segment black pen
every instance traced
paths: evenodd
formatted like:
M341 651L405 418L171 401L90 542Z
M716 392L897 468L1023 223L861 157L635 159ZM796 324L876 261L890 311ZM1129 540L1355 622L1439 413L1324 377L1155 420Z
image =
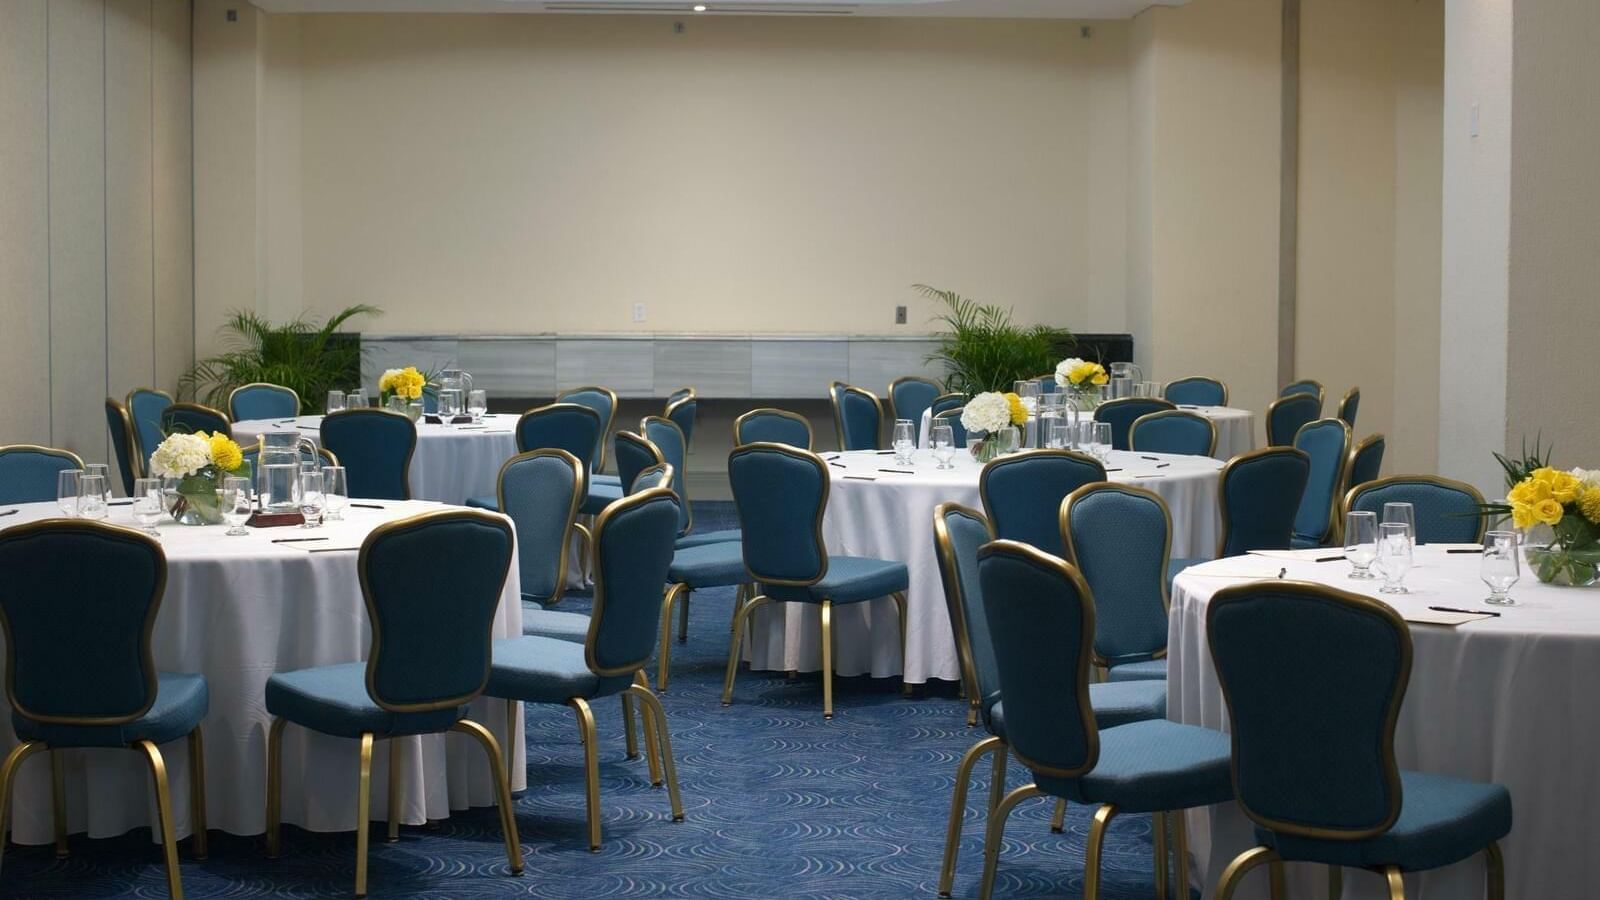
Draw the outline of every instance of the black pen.
M135 501L131 499L111 501L107 504L110 506L123 506L132 505Z
M1161 468L1170 466L1170 463L1163 462L1158 464L1155 468Z
M353 502L348 504L351 507L373 509L377 509L381 510L386 508L383 506L374 504L358 503Z
M305 537L301 538L295 538L275 539L270 542L274 543L291 543L329 540L328 537Z
M1320 557L1315 559L1314 562L1319 563L1342 561L1348 558L1342 555L1338 556Z
M830 461L829 464L831 466L837 467L842 469L847 468L845 465L835 462Z
M1487 616L1492 617L1500 617L1502 614L1498 612L1462 609L1438 606L1429 606L1428 609L1435 611Z
M1448 554L1479 554L1485 552L1478 548L1452 548L1445 551Z
M1149 460L1154 461L1160 461L1160 457L1145 455L1141 455L1141 459Z
M844 475L844 479L863 480L874 481L877 479L872 476L850 475Z
M915 474L915 470L905 470L886 468L879 468L878 471L887 473L908 474Z
M20 511L17 509L9 509L11 510L0 511L0 516L7 516L15 514Z

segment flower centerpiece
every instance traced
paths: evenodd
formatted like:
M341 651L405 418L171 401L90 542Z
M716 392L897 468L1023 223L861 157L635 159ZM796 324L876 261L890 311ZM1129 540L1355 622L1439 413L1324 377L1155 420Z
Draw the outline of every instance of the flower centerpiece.
M1495 454L1507 477L1508 491L1504 502L1485 504L1482 514L1500 519L1509 516L1513 526L1529 538L1525 545L1528 564L1540 582L1562 585L1588 586L1600 581L1600 470L1562 470L1549 465L1549 451L1541 453L1537 444L1530 455L1526 449L1518 460Z
M221 524L222 520L219 496L224 477L232 475L248 476L248 468L239 445L225 434L193 433L170 433L155 451L150 460L150 472L153 476L178 481L169 510L176 521L187 525Z
M1099 403L1099 388L1107 384L1109 379L1107 371L1100 363L1089 361L1074 357L1062 360L1056 367L1055 374L1056 382L1070 398L1078 410L1091 409Z
M386 409L407 415L410 404L421 399L428 380L414 365L401 368L387 369L379 379L380 399Z
M1003 452L1007 443L1005 436L1008 432L1014 437L1016 433L1014 426L1024 425L1028 418L1028 410L1016 393L984 392L972 397L965 406L961 415L962 426L968 431L970 452L979 462L988 462ZM1019 443L1014 439L1008 443L1013 450Z

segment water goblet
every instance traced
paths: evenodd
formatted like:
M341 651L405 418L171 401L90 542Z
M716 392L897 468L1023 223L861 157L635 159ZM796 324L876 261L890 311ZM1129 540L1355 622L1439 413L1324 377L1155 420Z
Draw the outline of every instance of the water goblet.
M482 389L473 389L467 392L467 411L475 423L482 420L487 411L487 398L486 391Z
M1377 563L1383 575L1384 584L1379 589L1380 593L1391 594L1405 594L1409 592L1402 583L1413 562L1412 541L1408 526L1400 522L1385 522L1380 524L1377 554Z
M1382 523L1386 524L1393 523L1403 524L1406 528L1409 539L1413 547L1416 545L1415 511L1412 503L1395 501L1385 503L1383 507Z
M155 526L165 515L162 492L162 486L160 478L137 478L134 483L132 513L135 520L146 534L153 536L160 536Z
M80 469L66 469L58 472L58 507L65 516L74 517L78 515L82 490L81 482L84 472Z
M951 469L956 450L954 442L953 427L949 425L940 424L932 426L930 433L930 439L938 469Z
M327 395L325 410L326 414L332 414L347 409L347 396L345 392L338 390L330 390Z
M897 419L894 424L892 445L895 461L899 464L909 464L912 460L912 455L916 445L915 440L916 426L910 419Z
M251 487L250 478L230 476L223 479L223 485L219 490L219 506L223 520L229 527L225 534L231 536L241 536L250 533L243 527L253 514L253 506L250 495Z
M92 475L101 476L104 487L103 498L108 504L113 496L112 488L113 484L111 477L109 465L102 463L89 463L84 468L85 475Z
M1091 453L1103 463L1107 461L1112 449L1112 437L1111 424L1107 422L1094 421L1089 424L1091 428Z
M343 517L343 512L349 501L346 469L342 466L324 466L322 470L325 507L328 521L340 521Z
M303 527L314 528L321 524L325 507L324 478L322 471L301 471L299 477L300 493L299 506L305 521Z
M1352 566L1352 570L1348 577L1357 580L1370 580L1375 578L1370 569L1377 556L1377 529L1376 514L1370 511L1352 511L1346 515L1344 550L1345 556Z
M1520 579L1520 558L1517 531L1488 531L1485 537L1480 576L1490 589L1491 594L1484 602L1492 605L1503 606L1515 605L1515 601L1509 595L1509 591Z
M80 479L82 493L78 502L78 515L83 518L94 520L102 520L108 516L109 510L106 498L106 476L84 474Z

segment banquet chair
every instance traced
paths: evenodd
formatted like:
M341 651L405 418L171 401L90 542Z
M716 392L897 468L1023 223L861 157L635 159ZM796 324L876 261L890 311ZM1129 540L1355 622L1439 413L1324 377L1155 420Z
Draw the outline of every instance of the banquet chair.
M359 408L340 411L325 416L320 424L319 445L334 454L346 469L347 488L351 498L402 500L410 499L409 473L417 439L416 427L407 417L375 408Z
M930 416L937 416L944 412L963 408L968 399L967 395L960 393L945 393L935 398L929 405Z
M193 433L222 434L232 437L231 421L225 413L210 407L195 403L179 402L170 405L161 412L160 421L164 435L176 432Z
M370 654L365 662L330 665L271 674L265 688L266 711L273 717L268 734L266 839L268 858L278 857L283 733L289 722L321 734L360 741L356 825L355 895L366 896L372 760L375 740L389 740L389 837L396 840L401 812L401 737L459 731L474 738L487 754L511 872L521 874L523 863L500 743L485 726L468 718L469 704L483 694L490 679L492 629L516 544L512 524L504 518L476 510L457 508L424 513L379 525L364 540L356 563L371 630Z
M983 606L978 574L979 547L993 539L988 523L979 512L953 503L943 503L934 512L935 549L956 645L963 689L969 705L967 723L970 728L981 720L989 736L976 743L964 754L958 766L939 885L940 897L950 897L970 781L975 767L985 754L993 754L988 810L992 812L1003 794L1008 750L1005 744L1004 718L995 659ZM1098 727L1107 727L1165 717L1167 689L1164 682L1136 681L1090 684L1090 702ZM1051 828L1060 833L1065 809L1060 803Z
M677 544L679 549L717 543L739 541L742 535L738 529L693 533L693 515L691 501L687 491L687 446L681 431L676 424L664 418L651 416L641 421L641 428L645 437L658 448L665 462L672 466L676 484L675 490L680 500L680 519Z
M891 382L888 391L889 416L891 421L902 419L911 420L914 428L920 427L921 417L943 390L940 384L927 378L914 376L903 376Z
M1342 420L1353 429L1360 402L1361 393L1359 387L1352 387L1344 396L1340 402L1337 417Z
M659 449L651 442L638 433L626 431L618 431L613 436L613 456L624 493L633 493L635 483L642 472L654 466L665 464L666 460Z
M692 446L692 439L696 422L698 401L693 388L683 388L673 392L664 409L663 416L677 424L684 435L686 446Z
M118 466L124 496L132 496L135 479L142 477L142 462L135 450L136 445L131 419L125 406L111 397L106 397L105 405L108 432Z
M1106 480L1105 467L1093 457L1071 450L1049 449L1027 451L997 458L984 466L979 479L979 494L983 509L998 538L1020 541L1056 556L1065 556L1060 519L1061 504L1073 492L1085 485Z
M61 471L84 468L84 463L76 454L66 450L26 444L0 445L0 503L9 504L49 501L56 500L58 495L58 475Z
M1414 509L1416 543L1482 543L1488 521L1481 514L1485 498L1474 486L1463 482L1431 475L1399 475L1368 482L1350 489L1344 498L1343 513L1354 511L1372 511L1381 521L1384 505L1391 502L1410 502Z
M1318 416L1320 417L1325 395L1324 388L1320 382L1310 379L1304 379L1285 385L1280 391L1279 397L1283 398L1298 394L1310 394L1314 396L1317 402Z
M1055 372L1051 372L1038 376L1035 380L1039 386L1038 390L1041 395L1059 393L1061 390L1061 386L1056 377Z
M1306 487L1294 519L1294 534L1290 546L1297 548L1309 548L1328 545L1339 540L1342 529L1339 502L1344 493L1351 439L1349 426L1339 419L1327 418L1303 425L1293 445L1306 453L1310 461Z
M630 495L657 488L672 489L674 474L673 467L665 462L649 466L639 472L630 486Z
M1351 451L1348 483L1349 487L1353 488L1379 479L1386 442L1383 434L1372 434L1357 442Z
M1266 427L1269 446L1292 446L1299 431L1304 425L1319 418L1322 404L1321 400L1312 394L1300 393L1279 398L1268 405Z
M779 444L755 443L735 448L729 456L729 478L743 534L743 560L750 580L759 585L762 593L740 607L735 617L722 698L723 707L731 704L744 630L753 611L771 603L804 603L819 607L824 719L833 718L832 607L892 596L899 615L901 657L904 661L909 573L904 563L862 557L829 556L820 532L831 483L824 460L812 452Z
M930 431L929 440L931 446L932 436L932 427L946 423L952 430L953 445L959 450L967 449L968 439L967 431L961 419L965 406L957 406L934 413L930 421Z
M741 415L734 421L735 446L759 442L780 443L808 450L812 449L812 430L809 422L804 416L784 410L772 408L756 408Z
M240 385L231 391L228 398L228 410L233 421L288 418L299 416L301 409L301 401L296 391L285 386L261 382Z
M207 855L204 753L200 722L208 712L208 686L204 675L157 672L152 650L152 630L162 602L167 575L166 559L159 542L131 529L91 521L58 519L15 526L0 534L0 570L6 573L7 590L0 592L0 621L10 650L4 686L17 743L0 766L0 824L9 821L9 795L21 763L38 752L50 752L56 854L68 853L65 793L59 751L70 748L124 748L139 751L154 780L157 820L152 831L163 847L169 896L182 898L171 797L161 744L187 738L193 855L203 860Z
M624 498L606 508L595 521L596 564L593 609L584 641L579 643L547 637L527 635L493 642L493 662L484 694L507 701L507 733L516 731L516 714L521 702L572 706L578 722L585 764L588 847L598 852L601 842L598 754L598 737L590 701L619 694L637 699L644 707L648 749L659 752L674 822L684 818L665 716L643 673L655 645L654 624L673 547L678 501L668 489L653 489Z
M1112 448L1118 450L1130 450L1129 438L1133 423L1143 416L1158 412L1176 410L1174 403L1158 398L1126 397L1101 403L1095 408L1093 416L1095 422L1110 422L1112 434Z
M979 554L979 578L1003 703L1005 740L1012 754L1028 768L1034 781L1009 792L988 817L979 898L991 898L1006 819L1020 802L1038 795L1095 805L1086 847L1083 898L1099 900L1104 838L1110 822L1118 814L1152 813L1155 841L1157 896L1164 896L1168 861L1165 837L1170 823L1177 835L1178 884L1187 885L1185 816L1172 813L1231 800L1228 737L1220 732L1159 718L1100 729L1095 720L1089 678L1097 608L1089 588L1075 566L1027 545L1003 540L984 545Z
M316 447L314 453L302 443L299 449L301 462L303 466L308 463L314 463L319 467L340 465L339 459L335 454L323 447ZM260 439L255 443L241 446L241 450L244 461L249 464L249 472L253 474L259 471L258 461L262 446Z
M602 419L593 409L578 404L559 402L527 410L519 417L515 430L518 453L525 453L541 449L561 449L578 459L585 467L585 482L593 493L592 478L595 441L602 432ZM465 502L468 507L495 510L499 508L495 497L471 497ZM619 491L608 497L602 494L600 500L617 499ZM596 508L603 508L603 501Z
M880 434L883 417L882 403L872 392L834 380L830 385L829 393L832 404L840 450L880 450Z
M1167 675L1168 577L1172 531L1170 511L1160 496L1144 488L1101 481L1074 490L1060 506L1060 530L1066 550L1064 558L1076 567L1092 591L1097 616L1092 655L1096 666L1105 670L1105 681L1165 681Z
M1225 464L1219 475L1218 490L1219 511L1222 527L1216 558L1242 555L1251 550L1291 549L1294 522L1310 471L1310 457L1302 451L1289 447L1267 447L1235 456ZM1169 592L1171 579L1184 568L1206 561L1212 557L1172 559L1168 570Z
M600 386L585 386L565 391L557 395L556 402L574 404L592 409L599 418L599 429L595 436L593 449L587 456L579 455L580 459L589 460L590 488L597 484L620 483L615 476L597 474L605 467L605 441L612 427L618 406L617 395L612 389Z
M1255 846L1236 856L1220 875L1216 897L1229 900L1248 871L1267 863L1277 892L1283 862L1319 863L1329 867L1330 897L1342 894L1342 867L1365 869L1385 879L1391 900L1404 900L1403 872L1440 868L1485 852L1488 898L1504 899L1503 860L1497 843L1512 827L1512 799L1504 786L1399 769L1394 748L1396 726L1412 668L1412 641L1408 627L1396 610L1374 599L1307 582L1264 580L1224 587L1213 596L1206 611L1206 637L1231 724L1234 785L1240 810L1255 824Z
M1135 420L1129 430L1129 449L1135 451L1205 456L1211 456L1216 452L1217 430L1214 422L1204 416L1184 410L1167 410L1142 416Z
M1165 399L1175 404L1185 406L1224 406L1228 405L1229 393L1227 385L1222 381L1204 376L1190 376L1170 382L1166 385L1164 392Z
M135 455L139 458L141 471L148 471L150 458L164 438L163 413L174 402L171 394L150 388L136 388L128 393L124 404L133 425L135 440Z

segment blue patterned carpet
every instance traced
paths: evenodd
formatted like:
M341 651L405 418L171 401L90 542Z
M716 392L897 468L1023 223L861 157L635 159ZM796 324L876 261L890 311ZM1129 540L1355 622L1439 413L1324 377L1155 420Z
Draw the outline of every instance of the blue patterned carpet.
M823 721L819 677L740 672L733 707L719 706L732 597L732 589L695 594L689 642L674 650L671 692L664 695L688 820L672 823L665 791L651 788L644 762L625 760L619 704L613 699L595 705L600 731L604 847L596 855L586 851L581 750L572 713L566 709L528 707L528 790L516 799L516 813L527 865L521 878L508 875L495 809L476 809L426 827L405 827L397 844L381 842L383 823L374 823L369 890L373 897L460 898L527 896L551 898L654 897L715 898L934 898L955 766L982 729L968 729L953 690L930 685L912 700L900 696L897 680L836 679L836 718ZM194 862L179 848L187 897L282 898L349 896L353 879L354 834L316 834L286 827L284 854L278 861L264 858L262 840L212 832L210 859ZM0 897L165 897L163 866L146 829L112 840L73 839L71 857L57 861L50 847L7 847L0 876ZM1065 835L1049 833L1049 802L1035 799L1019 808L1009 821L995 893L1002 898L1080 897L1089 809L1072 806ZM1129 816L1114 820L1107 840L1102 898L1122 900L1154 896L1149 817ZM975 897L981 864L982 811L970 804L954 896ZM733 527L731 503L697 504L698 528ZM562 609L587 610L588 597L569 596ZM982 775L969 799L981 804L987 793ZM1027 774L1012 763L1013 787ZM356 778L353 743L350 778Z

